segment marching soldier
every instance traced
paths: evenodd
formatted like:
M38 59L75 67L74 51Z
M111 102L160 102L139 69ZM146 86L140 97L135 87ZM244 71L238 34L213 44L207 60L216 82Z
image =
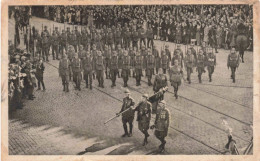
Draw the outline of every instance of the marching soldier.
M146 59L147 63L146 62L147 66L146 71L146 75L148 79L148 86L151 86L152 85L151 81L153 73L154 73L155 63L155 59L153 55L152 56L152 52L150 48L148 51L148 55Z
M87 89L89 84L90 90L92 90L92 78L93 66L94 64L93 59L88 51L87 50L86 57L83 58L82 63L83 68L84 72L83 71L84 77L84 79L86 83L86 87Z
M125 49L122 63L122 76L124 83L124 87L125 87L129 86L127 84L128 78L129 80L130 68L130 60L131 60L130 56L129 56L127 51Z
M97 55L98 50L97 52L96 46L94 43L92 47L91 55L95 64L96 61ZM94 71L93 74L93 79L95 80L96 75Z
M178 98L178 91L179 87L181 84L181 80L183 73L181 66L178 64L178 60L177 59L174 61L174 65L170 67L170 68L169 72L171 85L173 86L174 90L174 95L177 100Z
M25 69L26 77L24 81L26 82L24 82L26 89L26 93L28 94L28 98L29 100L33 100L34 98L33 92L34 90L34 83L37 83L35 82L34 81L32 73L33 72L32 65L29 60L28 62L27 60Z
M64 54L62 59L60 60L59 65L59 75L62 79L63 89L63 91L69 92L69 78L71 67L69 59L67 59L67 55L65 54Z
M154 46L153 37L154 39L153 28L152 30L151 25L149 25L147 31L146 30L147 38L147 47L153 47Z
M151 114L151 104L148 100L148 94L143 94L142 97L142 101L134 108L134 111L137 111L137 114L138 128L145 136L143 144L144 147L147 143L148 145L148 138L150 135L148 134L149 124L150 126Z
M97 79L99 83L99 87L104 88L104 83L103 85L104 81L104 59L102 55L101 51L97 51L97 56L95 62L95 68L97 75Z
M209 82L213 81L212 80L212 75L214 71L214 69L216 65L216 57L214 53L212 52L211 52L207 54L207 66L209 78Z
M165 52L166 51L161 51L161 68L163 69L163 73L166 74L166 70L168 69L169 65L169 59Z
M137 33L135 26L134 29L132 33L132 44L133 48L137 48L138 50L138 44L139 36L138 31Z
M41 37L43 37L44 33L47 38L51 37L50 36L50 34L47 28L47 26L44 26L44 29L41 34Z
M155 77L154 83L153 85L153 89L154 93L156 93L160 91L160 89L161 89L168 86L167 79L167 78L166 74L163 74L163 72L162 68L159 68L158 73ZM158 99L158 101L154 104L153 105L153 113L156 113L157 109L157 106L159 101L163 100L164 96L162 93Z
M134 69L134 64L135 52L132 47L133 46L130 46L129 51L129 55L131 59L130 60L130 76L133 76L134 78L133 67Z
M63 56L64 53L64 50L66 50L67 38L67 34L66 36L65 30L62 30L62 32L60 36L60 54L61 52Z
M86 57L87 52L85 51L83 45L79 45L79 50L78 55L81 60L83 60L84 57Z
M154 44L153 47L152 51L155 58L155 62L156 74L158 74L158 71L161 66L161 60L158 49L157 48Z
M73 58L71 65L72 63L73 77L76 85L75 89L78 89L79 91L81 90L80 83L81 85L82 73L81 75L82 67L82 62L80 58L79 58L77 53L76 52L74 59Z
M73 58L74 58L75 52L74 47L71 45L69 45L67 53L66 57L67 56L70 62L72 62ZM73 75L72 70L69 70L69 80L71 80L71 78ZM72 69L71 67L70 69Z
M75 52L79 51L77 49L77 44L78 44L77 40L77 36L73 30L70 35L70 37L69 41L70 45L72 45L74 48Z
M109 50L107 45L105 45L103 53L103 57L105 58L104 61L105 65L104 63L105 67L105 71L106 79L109 79L110 74L109 74L108 70L109 66L109 62L111 57L111 51L110 47Z
M56 54L56 59L59 60L59 34L58 36L56 32L53 32L52 35L51 39L52 51L53 60L55 60L55 56Z
M110 28L108 30L107 43L110 48L112 48L112 45L114 45L114 37L113 33Z
M119 113L117 113L118 117L120 115L118 114L122 112L126 110L128 110L122 114L122 120L124 131L124 135L123 133L122 137L127 137L125 136L131 137L132 135L133 124L134 116L134 110L132 109L135 104L134 99L130 96L130 92L127 88L124 93L127 95L125 96L127 97L123 98L123 104L121 109ZM127 122L129 125L129 131L128 133Z
M141 46L141 52L140 50L142 57L143 55L143 69L146 69L147 67L147 48L146 50L145 46ZM146 76L144 75L143 74L142 72L142 75L143 76ZM145 71L146 73L146 70Z
M115 44L116 46L120 45L121 47L121 41L122 41L121 37L121 33L119 29L120 28L116 28L116 31L114 37L115 35Z
M236 52L234 46L231 50L231 52L228 56L227 64L228 70L230 66L231 70L231 79L233 79L233 83L235 83L235 74L236 70L239 66L240 58Z
M181 45L179 44L177 44L177 49L174 50L172 61L172 65L174 65L174 61L177 60L178 60L178 64L182 67L180 68L183 68L183 60L184 56L183 55L183 51L181 49Z
M197 61L197 57L196 50L194 48L194 44L192 43L190 48L191 52L192 56L193 54L194 60L194 65L196 65Z
M189 49L188 48L187 53L185 57L185 65L187 73L187 80L189 83L190 85L191 81L190 76L193 71L194 61L195 63L194 57L191 52L191 49Z
M142 72L143 68L143 56L141 56L139 50L136 54L135 59L135 74L136 82L136 86L140 86L141 85L140 81L141 81Z
M46 33L44 31L42 38L42 52L43 60L46 61L50 61L48 60L49 52L49 38L48 38Z
M124 46L125 48L129 48L130 46L131 32L130 32L128 27L127 27L125 32L124 35Z
M197 69L198 75L199 83L202 83L201 77L203 72L206 70L204 70L205 62L205 56L203 54L203 50L201 49L200 48L199 53L197 57Z
M141 27L138 31L139 33L140 47L142 46L142 41L143 43L143 44L146 48L146 36L147 38L146 32L144 28L145 27Z
M165 148L166 141L165 140L166 135L167 137L170 121L170 111L166 107L166 103L163 99L159 104L160 108L158 110L156 114L155 122L154 125L151 126L151 129L155 128L155 132L154 133L157 139L158 139L162 142L161 143L159 147L160 152L164 152Z
M78 32L78 28L79 27L75 26L75 30L76 40L77 45L76 45L78 48L81 43L81 34L79 30ZM77 50L76 49L76 51L77 51Z
M116 85L116 78L118 71L118 59L117 52L115 51L113 51L113 54L109 62L109 66L111 77L112 84L111 87L117 86Z
M122 50L120 43L117 47L118 59L118 70L119 68L118 73L118 78L121 78L122 66L124 53L123 52L123 48Z
M45 91L45 86L43 80L43 75L45 67L43 62L41 57L39 61L37 61L36 67L36 71L35 75L37 80L38 80L38 89L36 90L41 90L41 85L42 83L43 91Z
M169 60L171 60L171 53L169 49L169 45L167 44L165 47L165 53L168 57Z
M88 46L90 43L90 35L88 35L85 29L83 29L81 35L81 42L80 40L81 44L82 46L83 44L84 49L87 50L88 50Z

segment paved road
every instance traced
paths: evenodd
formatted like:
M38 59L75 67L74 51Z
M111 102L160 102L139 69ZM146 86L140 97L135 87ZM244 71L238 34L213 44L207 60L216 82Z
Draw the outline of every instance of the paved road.
M45 81L47 91L35 91L36 99L33 101L25 101L25 108L17 111L11 115L9 122L9 153L14 155L19 154L77 154L81 155L100 154L156 154L154 151L158 148L159 142L153 135L153 131L150 131L149 144L145 147L142 146L143 135L138 131L136 120L134 123L134 130L133 137L129 138L120 138L123 133L121 118L117 118L106 125L103 124L107 119L115 115L120 109L124 88L122 79L117 79L117 86L111 89L111 80L105 80L105 89L97 87L97 81L94 79L94 89L91 91L85 88L81 92L74 90L72 81L70 85L71 92L65 94L62 90L61 80L58 76L57 68L58 64L58 60L53 60L46 64ZM199 85L196 72L192 74L192 84L182 83L179 92L180 96L178 100L174 99L172 86L164 96L171 114L171 120L169 134L167 138L166 151L164 154L220 154L224 152L224 146L227 141L227 134L223 125L223 120L227 121L232 130L240 153L248 145L252 135L252 131L251 126L253 118L253 90L252 86L253 80L253 56L252 52L245 52L245 63L241 64L237 72L237 79L236 83L232 83L230 76L230 72L226 67L226 61L229 51L225 50L219 50L217 57L217 67L213 76L213 82L208 82L207 74L204 74L202 79L203 83ZM150 95L153 93L151 88L147 86L147 80L144 76L142 86L136 87L134 78L130 78L129 83L129 88L133 97L136 101L140 100L142 93L146 92ZM31 23L35 24L36 28L41 29L41 24L46 23L52 28L52 23L63 28L63 24L54 23L45 19L33 18ZM155 41L159 49L165 43L160 41ZM172 51L174 48L174 44L166 42ZM10 20L9 24L11 32L14 23ZM8 35L11 36L12 32Z

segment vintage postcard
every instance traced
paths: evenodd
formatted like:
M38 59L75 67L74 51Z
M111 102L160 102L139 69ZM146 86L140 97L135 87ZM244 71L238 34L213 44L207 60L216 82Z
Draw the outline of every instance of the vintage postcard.
M99 1L81 0L35 0L2 0L1 56L2 70L1 86L2 144L2 161L43 161L50 160L54 161L121 160L163 160L181 160L220 161L224 160L243 161L260 161L260 142L259 71L260 67L259 50L260 33L259 24L259 2L255 0L205 1L185 0L146 1L104 0Z

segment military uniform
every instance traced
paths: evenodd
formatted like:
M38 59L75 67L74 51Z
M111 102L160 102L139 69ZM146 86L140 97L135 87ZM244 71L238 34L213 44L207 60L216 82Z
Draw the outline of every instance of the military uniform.
M229 69L230 66L231 70L232 73L231 74L231 79L233 79L233 83L235 83L235 76L236 68L238 68L240 60L240 58L237 53L233 52L235 53L230 53L228 56L227 65Z
M181 84L181 80L182 74L183 72L181 67L180 66L175 64L175 65L172 66L169 71L171 85L174 87L174 94L176 99L178 98L178 94L177 94L179 87Z
M42 38L42 52L43 60L46 61L50 61L48 60L49 52L49 39L45 34Z
M169 49L169 46L168 45L164 46L167 47L165 49L165 53L168 57L169 60L173 59L171 57L171 53Z
M97 75L97 79L99 83L99 87L100 87L104 88L104 84L103 86L104 80L104 59L102 55L101 54L97 56L95 62L95 68Z
M81 60L83 60L83 58L87 56L87 52L82 48L84 47L80 45L78 55Z
M161 68L163 69L163 73L166 74L166 70L168 69L169 65L169 60L168 56L164 53L163 55L162 53L161 60Z
M139 55L136 55L135 58L135 74L136 82L136 86L140 86L141 85L140 83L142 74L143 66L143 56Z
M59 37L54 31L53 34L51 38L52 52L53 60L55 60L55 54L56 56L57 61L59 58Z
M190 84L191 82L190 76L193 71L194 62L194 58L192 54L193 53L187 53L185 57L185 63L187 74L187 80Z
M60 60L59 65L59 75L62 79L62 83L64 88L63 87L63 91L64 91L68 92L69 90L69 81L70 67L71 67L69 59L65 58L64 58Z
M160 92L159 91L160 89L166 87L168 85L167 80L167 76L164 74L157 74L155 77L154 83L153 85L153 89L154 93ZM159 98L158 96L158 101L156 101L153 105L153 112L154 114L157 110L157 106L159 101L163 100L164 96L163 93L162 96L161 94Z
M84 77L84 79L86 83L86 88L88 88L88 84L91 90L92 88L92 76L94 61L93 63L93 58L89 55L90 56L86 56L82 61L83 70L84 72L83 71Z
M109 67L109 63L111 56L111 49L108 49L108 47L106 45L105 48L103 52L103 56L105 59L104 58L104 63L105 69L106 79L109 79L110 75L109 70L108 72Z
M202 54L198 54L197 59L197 68L199 83L203 82L201 80L202 73L204 72L205 61L205 58L203 54L201 53Z
M75 52L77 52L77 47L78 41L77 43L77 38L76 34L72 32L70 36L69 42L71 46L72 45L74 48Z
M123 63L123 55L124 57L123 50L122 49L118 47L117 54L118 52L118 70L119 68L118 74L119 79L121 76L122 67Z
M122 61L123 59L122 66L122 76L124 83L124 87L127 87L127 82L129 78L130 70L130 60L131 60L130 56L126 55L124 55Z
M129 50L129 55L131 59L130 60L130 69L131 73L130 71L130 76L134 76L133 67L134 69L134 64L135 54L136 54L134 50L131 48Z
M129 96L130 97L125 97L123 100L123 104L121 109L120 112L120 113L126 110L127 111L122 114L122 120L124 131L125 132L123 136L123 137L127 135L130 137L131 135L132 137L132 132L134 116L134 110L130 107L133 107L135 104L134 99ZM129 125L129 133L127 127L127 126L127 122ZM126 109L130 109L128 110Z
M177 49L174 50L174 52L173 57L171 62L173 66L174 65L174 61L177 60L178 60L179 64L181 67L182 69L183 67L183 57L184 59L183 55L183 51L182 50L177 48Z
M165 145L166 144L165 137L167 136L168 132L169 125L170 119L170 113L168 109L166 108L161 108L157 111L154 125L155 127L155 131L154 133L157 139L159 139L161 141L161 145L159 147L160 150L163 151L164 151Z
M161 59L159 53L159 51L157 49L153 48L152 51L155 58L155 64L156 74L158 74L158 71L161 66Z
M137 48L138 50L138 42L139 36L137 31L135 29L132 33L132 44L133 48Z
M110 86L112 87L116 86L115 81L116 83L116 76L118 72L118 59L117 52L115 51L113 51L113 55L110 60L109 65L110 72L111 76L112 85Z
M76 86L76 89L81 90L80 86L82 78L82 73L81 75L82 67L82 62L80 58L75 58L72 60L72 64L73 76Z
M214 71L214 69L216 65L216 57L214 53L209 53L207 56L207 67L209 76L209 80L211 83L212 79L212 75Z
M146 145L148 143L147 139L149 136L148 131L150 123L151 117L151 111L152 113L151 108L152 106L150 102L146 101L143 101L139 103L134 110L135 111L137 111L137 118L138 124L138 128L145 136L144 140L144 144L142 145Z
M63 56L64 53L64 50L66 50L67 38L67 36L65 32L61 32L63 33L61 34L59 40L60 38L60 54L61 52Z
M148 55L146 59L147 63L146 62L147 66L146 71L146 75L148 79L148 86L151 86L152 85L151 81L153 73L154 73L155 63L155 59L153 55L151 54L149 55Z
M147 43L147 46L150 47L152 47L154 43L153 40L154 36L153 33L153 29L149 27L146 32L147 36L147 41L148 39Z

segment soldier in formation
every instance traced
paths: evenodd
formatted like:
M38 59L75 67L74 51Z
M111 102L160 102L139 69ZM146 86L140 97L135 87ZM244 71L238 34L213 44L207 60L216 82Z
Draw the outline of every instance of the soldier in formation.
M177 100L178 97L178 93L179 87L181 84L181 79L183 76L183 72L181 66L177 63L179 63L177 59L174 61L174 65L170 67L169 72L170 80L172 87L173 85L174 91L174 95Z
M63 54L63 56L59 63L59 75L61 78L62 79L63 91L69 92L69 80L71 68L71 64L69 59L68 59L66 54Z
M231 68L231 78L233 81L234 84L235 82L235 73L237 68L239 67L240 59L239 55L236 53L235 48L232 48L231 51L232 52L228 55L227 64L228 69Z

